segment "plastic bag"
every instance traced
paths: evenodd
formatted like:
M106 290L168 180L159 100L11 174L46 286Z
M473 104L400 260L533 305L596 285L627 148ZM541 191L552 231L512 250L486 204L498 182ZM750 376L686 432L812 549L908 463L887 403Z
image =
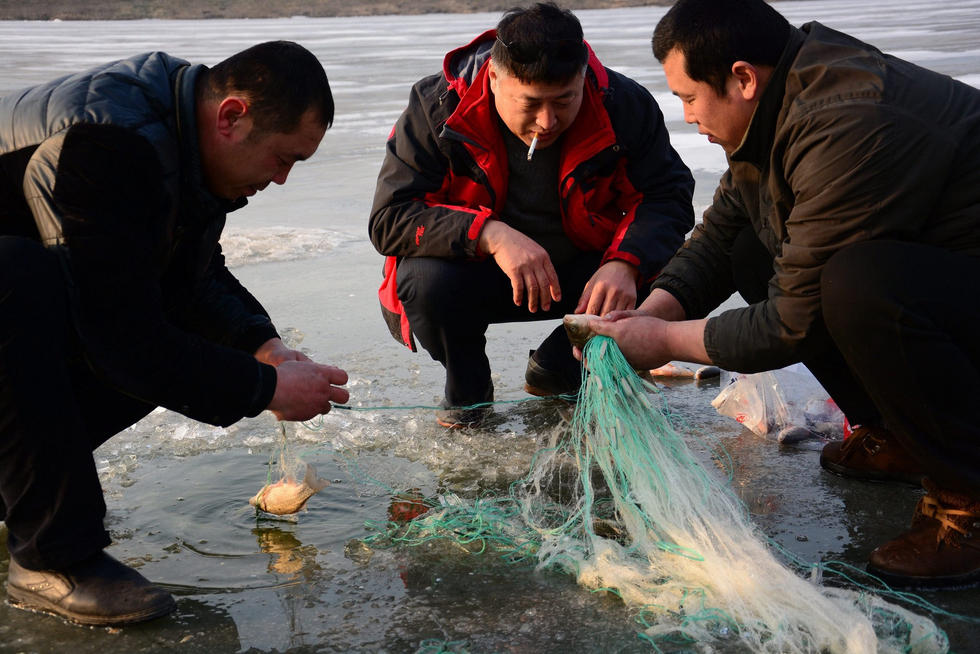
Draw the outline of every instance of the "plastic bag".
M735 374L711 403L719 413L733 418L760 436L776 436L780 442L790 442L809 437L838 438L842 436L844 420L843 414L812 374L801 363L774 371L748 374Z

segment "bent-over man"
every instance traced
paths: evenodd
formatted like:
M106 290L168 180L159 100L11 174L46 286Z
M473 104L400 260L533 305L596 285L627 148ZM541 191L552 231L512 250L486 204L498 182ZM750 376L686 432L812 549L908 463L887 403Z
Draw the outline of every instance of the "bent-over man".
M283 184L294 164L312 156L333 119L334 105L326 74L314 55L293 42L268 42L249 48L208 69L157 51L136 56L0 97L0 518L6 522L10 561L7 589L11 604L54 613L79 623L101 625L140 621L166 614L174 608L173 597L103 551L110 541L103 524L106 507L91 451L160 405L205 423L225 426L268 409L280 419L303 420L329 411L332 402L347 402L345 371L315 362L284 345L266 312L225 267L219 241L226 215L271 183Z

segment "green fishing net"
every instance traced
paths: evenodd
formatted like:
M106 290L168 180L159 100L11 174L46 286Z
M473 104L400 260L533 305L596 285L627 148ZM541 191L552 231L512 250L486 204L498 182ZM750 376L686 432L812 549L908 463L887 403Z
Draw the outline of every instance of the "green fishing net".
M899 595L881 586L846 582L847 574L822 565L805 565L777 547L753 525L719 465L704 466L654 401L656 389L635 373L612 340L599 336L585 344L582 389L568 430L558 430L536 455L529 474L511 486L510 494L464 499L450 493L412 503L425 505L409 520L374 525L376 533L363 540L371 547L412 546L446 538L473 554L499 557L512 564L567 572L586 588L611 592L633 609L643 638L655 649L763 652L947 652L946 634L929 619L885 600Z

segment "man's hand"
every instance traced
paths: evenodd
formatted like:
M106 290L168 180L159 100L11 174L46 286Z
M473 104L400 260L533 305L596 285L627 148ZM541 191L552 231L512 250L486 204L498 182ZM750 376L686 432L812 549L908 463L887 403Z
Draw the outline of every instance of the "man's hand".
M300 351L287 348L280 338L276 337L268 340L255 351L254 357L261 362L275 367L285 361L311 361L311 359Z
M686 314L682 305L673 295L662 289L654 289L638 308L627 310L618 310L598 315L607 320L620 320L624 318L646 316L669 321L681 321L686 319Z
M590 321L590 327L594 333L611 337L617 344L629 363L636 369L650 369L658 367L672 360L673 356L669 349L666 336L668 322L657 318L642 316L635 316L613 321L598 319Z
M585 313L601 315L615 311L632 310L635 306L637 295L636 285L639 273L637 268L623 261L614 260L601 265L585 286L574 313Z
M482 251L492 255L497 264L510 280L512 285L514 305L521 306L524 302L525 292L529 311L534 314L539 307L544 311L549 311L552 301L561 301L561 292L556 272L548 254L537 242L499 220L490 220L485 223L479 239L479 246Z
M329 412L333 403L346 403L349 399L349 394L345 389L335 386L347 383L349 375L343 370L332 366L320 364L307 360L286 360L277 365L277 383L273 398L267 408L280 420L303 421Z
M596 334L608 336L615 341L630 364L637 369L654 369L674 360L706 364L712 364L704 345L704 330L708 319L677 321L669 321L645 315L621 315L614 319L592 319L589 323L590 329ZM573 352L577 359L582 359L581 349L575 347Z

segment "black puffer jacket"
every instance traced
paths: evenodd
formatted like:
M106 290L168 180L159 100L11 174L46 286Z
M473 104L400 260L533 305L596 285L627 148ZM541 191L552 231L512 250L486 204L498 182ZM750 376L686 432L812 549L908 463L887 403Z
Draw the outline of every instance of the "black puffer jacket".
M869 239L890 239L928 244L980 257L980 90L882 53L872 46L813 22L794 32L753 116L743 141L732 155L713 202L695 231L654 284L677 296L690 318L702 318L734 292L730 256L732 243L744 226L751 226L775 259L768 300L709 319L705 333L705 348L714 363L729 370L751 372L779 368L807 357L808 333L821 318L820 277L823 265L835 252L851 244Z
M147 53L0 97L0 234L32 237L57 250L64 264L77 332L91 368L119 391L212 424L226 425L264 410L275 391L275 368L259 363L251 354L277 332L263 308L226 269L218 241L228 212L245 204L221 201L205 190L199 162L194 87L202 68L161 53Z

